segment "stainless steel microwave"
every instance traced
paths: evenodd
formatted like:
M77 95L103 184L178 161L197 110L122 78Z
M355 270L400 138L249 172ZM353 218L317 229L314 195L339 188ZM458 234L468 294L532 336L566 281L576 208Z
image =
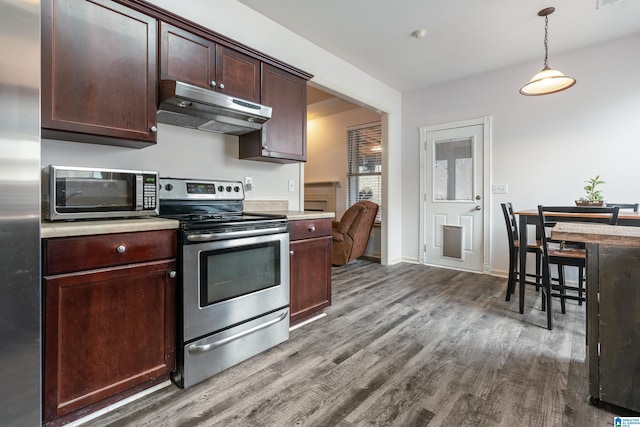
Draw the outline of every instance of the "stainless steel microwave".
M159 183L158 172L150 171L144 171L57 166L49 165L42 170L42 210L43 218L50 221L63 220L121 218L127 218L158 215L159 203Z

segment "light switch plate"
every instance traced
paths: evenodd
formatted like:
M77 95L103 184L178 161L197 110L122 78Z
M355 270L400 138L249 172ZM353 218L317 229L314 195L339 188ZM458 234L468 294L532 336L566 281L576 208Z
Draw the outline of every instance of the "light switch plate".
M290 192L294 192L295 190L295 184L294 180L288 180L288 191Z
M508 194L508 185L506 184L493 184L492 187L492 193L495 194Z

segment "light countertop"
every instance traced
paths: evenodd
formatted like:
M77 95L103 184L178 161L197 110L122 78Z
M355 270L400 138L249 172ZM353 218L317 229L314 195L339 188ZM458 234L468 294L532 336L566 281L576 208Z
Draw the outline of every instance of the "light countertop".
M89 235L104 234L172 229L177 229L179 225L178 221L170 219L151 217L146 218L99 220L44 222L41 223L41 238L48 238L78 236Z

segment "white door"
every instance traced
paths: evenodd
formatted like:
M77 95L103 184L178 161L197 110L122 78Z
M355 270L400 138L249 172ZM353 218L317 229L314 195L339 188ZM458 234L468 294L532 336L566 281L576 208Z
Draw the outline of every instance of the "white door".
M485 146L489 141L490 117L421 128L421 192L423 203L421 203L421 236L422 240L421 263L478 272L488 271L488 264L485 265L485 253L489 254L488 245L484 237L488 235L485 225L488 217L485 213L488 205L485 183L485 173L488 169L485 164Z

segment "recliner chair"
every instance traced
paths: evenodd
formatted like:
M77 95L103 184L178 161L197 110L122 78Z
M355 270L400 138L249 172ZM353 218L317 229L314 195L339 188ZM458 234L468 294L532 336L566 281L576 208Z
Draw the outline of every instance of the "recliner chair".
M377 204L369 201L359 201L346 210L340 221L332 221L332 265L344 265L350 262L350 261L363 255L366 249L370 234L379 208Z

